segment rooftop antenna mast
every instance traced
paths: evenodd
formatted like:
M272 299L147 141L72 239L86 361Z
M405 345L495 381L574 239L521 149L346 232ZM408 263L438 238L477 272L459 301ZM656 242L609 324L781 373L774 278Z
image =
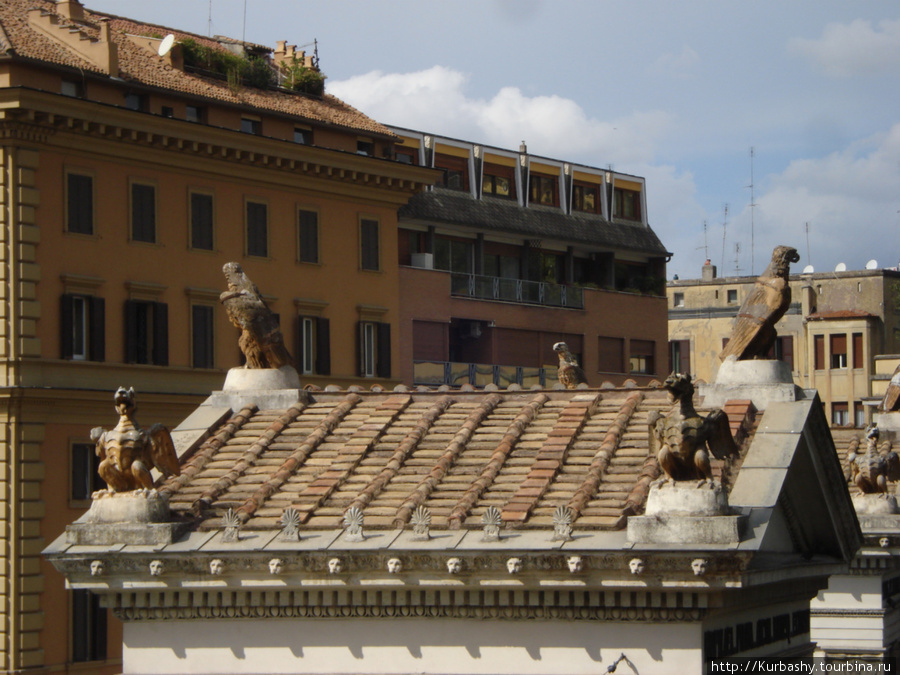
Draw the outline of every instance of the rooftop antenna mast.
M809 262L809 264L812 264L810 252L809 238L809 234L810 224L808 220L805 224L806 241L807 247L807 259Z
M721 269L725 269L724 263L725 255L727 228L728 205L727 202L724 206L723 231L722 258L721 256Z
M741 249L741 245L740 242L736 242L734 247L735 253L734 266L735 264L735 275L740 277L740 272L742 268L739 265Z
M246 42L246 20L247 0L244 0L243 9L243 15L242 38L242 42Z
M208 21L208 37L212 37L212 0L209 0Z
M751 256L751 275L755 274L755 269L754 254L755 250L754 237L754 210L757 205L754 198L754 147L750 146L750 182L749 186L750 192L750 202L751 228L751 248L750 252Z
M705 260L709 260L708 244L707 235L708 225L705 219L703 223L704 239L704 245L696 248L695 250L704 249L704 254Z

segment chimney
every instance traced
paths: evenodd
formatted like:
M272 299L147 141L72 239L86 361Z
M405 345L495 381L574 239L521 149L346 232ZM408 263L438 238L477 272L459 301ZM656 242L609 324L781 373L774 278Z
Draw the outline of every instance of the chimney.
M817 306L817 300L815 288L813 286L811 280L806 280L801 288L801 309L804 320L811 314L816 312Z
M717 270L716 266L712 265L710 260L708 258L704 264L702 268L702 277L701 277L703 281L711 281L717 278Z
M57 0L56 5L56 13L72 21L84 21L84 14L83 7L79 1L80 0Z

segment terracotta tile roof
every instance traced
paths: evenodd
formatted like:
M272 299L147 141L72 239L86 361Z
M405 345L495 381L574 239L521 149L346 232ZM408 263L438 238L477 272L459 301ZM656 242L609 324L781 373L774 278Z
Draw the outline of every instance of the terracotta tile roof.
M122 79L187 95L296 116L308 120L386 136L393 136L389 129L369 118L351 106L330 95L319 98L279 91L243 87L234 93L226 82L183 72L168 65L159 57L131 41L126 35L162 36L171 32L178 39L190 38L205 46L222 49L216 40L159 25L143 23L126 18L92 12L85 7L85 23L70 24L64 17L58 17L60 27L70 25L91 38L99 38L99 19L109 17L111 39L117 46L119 75ZM28 11L34 8L53 14L56 4L49 0L0 0L0 50L7 54L102 74L98 67L30 25Z
M813 313L807 316L807 320L813 321L820 320L834 320L860 318L877 318L877 315L861 310L848 309L844 310L839 310Z
M481 516L491 505L499 509L508 527L551 527L554 509L567 505L580 529L620 530L627 515L641 513L651 482L661 475L655 457L648 457L647 417L650 410L669 410L666 392L652 387L593 390L481 391L308 392L289 409L261 410L251 407L237 411L184 460L182 474L161 486L174 513L199 518L200 529L220 528L225 511L233 508L248 529L277 529L282 513L289 507L299 511L305 529L340 529L345 511L354 506L363 511L366 529L391 529L405 526L419 505L431 510L433 528L481 528ZM727 483L729 478L719 462L714 471Z

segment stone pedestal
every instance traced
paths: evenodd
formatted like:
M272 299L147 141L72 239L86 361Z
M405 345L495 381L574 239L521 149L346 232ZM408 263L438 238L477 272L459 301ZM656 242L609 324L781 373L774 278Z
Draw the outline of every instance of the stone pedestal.
M169 544L176 540L189 525L168 522L170 514L167 500L159 495L156 490L137 490L129 492L116 493L103 490L94 494L90 510L80 518L66 528L67 541L71 544L82 545L154 545Z
M211 405L226 405L233 410L238 410L246 405L254 404L263 409L285 409L298 401L303 393L298 373L292 366L283 366L278 369L265 369L233 368L229 370L222 391L213 392L207 402Z
M853 506L858 516L867 515L883 515L900 514L900 507L895 496L891 494L872 493L870 494L857 494L852 497Z
M803 390L794 384L791 369L784 361L770 360L738 360L733 356L727 358L720 366L715 383L710 385L701 384L698 388L699 393L703 398L703 407L722 407L730 399L750 399L758 410L764 410L770 402L791 402L805 398Z
M877 425L880 435L880 442L888 441L895 442L900 438L900 412L895 411L891 412L876 412L873 420Z
M727 502L727 496L722 486L715 482L698 485L698 481L682 481L652 485L648 498L645 515L629 517L627 524L627 540L633 543L648 544L727 544L739 542L744 520L744 516L732 515Z

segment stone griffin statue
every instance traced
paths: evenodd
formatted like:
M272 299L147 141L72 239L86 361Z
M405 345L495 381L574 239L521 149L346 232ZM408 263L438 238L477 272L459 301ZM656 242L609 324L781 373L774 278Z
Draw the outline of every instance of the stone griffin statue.
M230 321L241 330L239 345L246 359L246 368L256 369L267 368L280 368L287 365L293 365L293 361L285 346L276 316L270 310L260 294L258 289L236 262L229 262L222 267L229 289L220 295L220 301L224 305Z
M676 481L701 480L701 485L713 481L708 449L716 459L724 459L738 456L739 450L732 437L727 416L721 409L714 410L705 419L697 413L693 405L694 388L690 375L672 373L665 381L662 387L668 391L670 400L674 405L668 413L663 415L653 410L648 417L650 452L656 454L660 466L669 480Z
M91 438L96 444L96 452L100 459L98 472L107 484L111 492L127 492L135 490L153 488L152 468L156 468L165 475L180 475L180 465L171 436L166 428L156 423L146 430L140 427L134 417L136 409L134 388L119 387L114 396L115 407L120 416L117 426L112 431L97 427L91 430Z
M788 309L791 299L791 292L788 280L790 263L799 261L799 255L793 247L779 246L774 249L770 264L756 281L753 289L743 303L736 317L729 342L718 356L721 361L732 355L741 360L765 358L775 341L777 333L774 327Z
M872 425L866 431L867 447L864 455L860 455L852 451L847 458L851 473L850 480L862 493L867 494L879 493L888 494L888 481L895 481L900 480L900 457L893 451L883 454L878 451L877 446L879 431L876 425Z
M558 342L554 344L553 349L557 353L559 358L558 375L559 382L568 389L574 389L580 384L587 384L587 379L583 370L579 365L577 360L570 350L565 342Z

